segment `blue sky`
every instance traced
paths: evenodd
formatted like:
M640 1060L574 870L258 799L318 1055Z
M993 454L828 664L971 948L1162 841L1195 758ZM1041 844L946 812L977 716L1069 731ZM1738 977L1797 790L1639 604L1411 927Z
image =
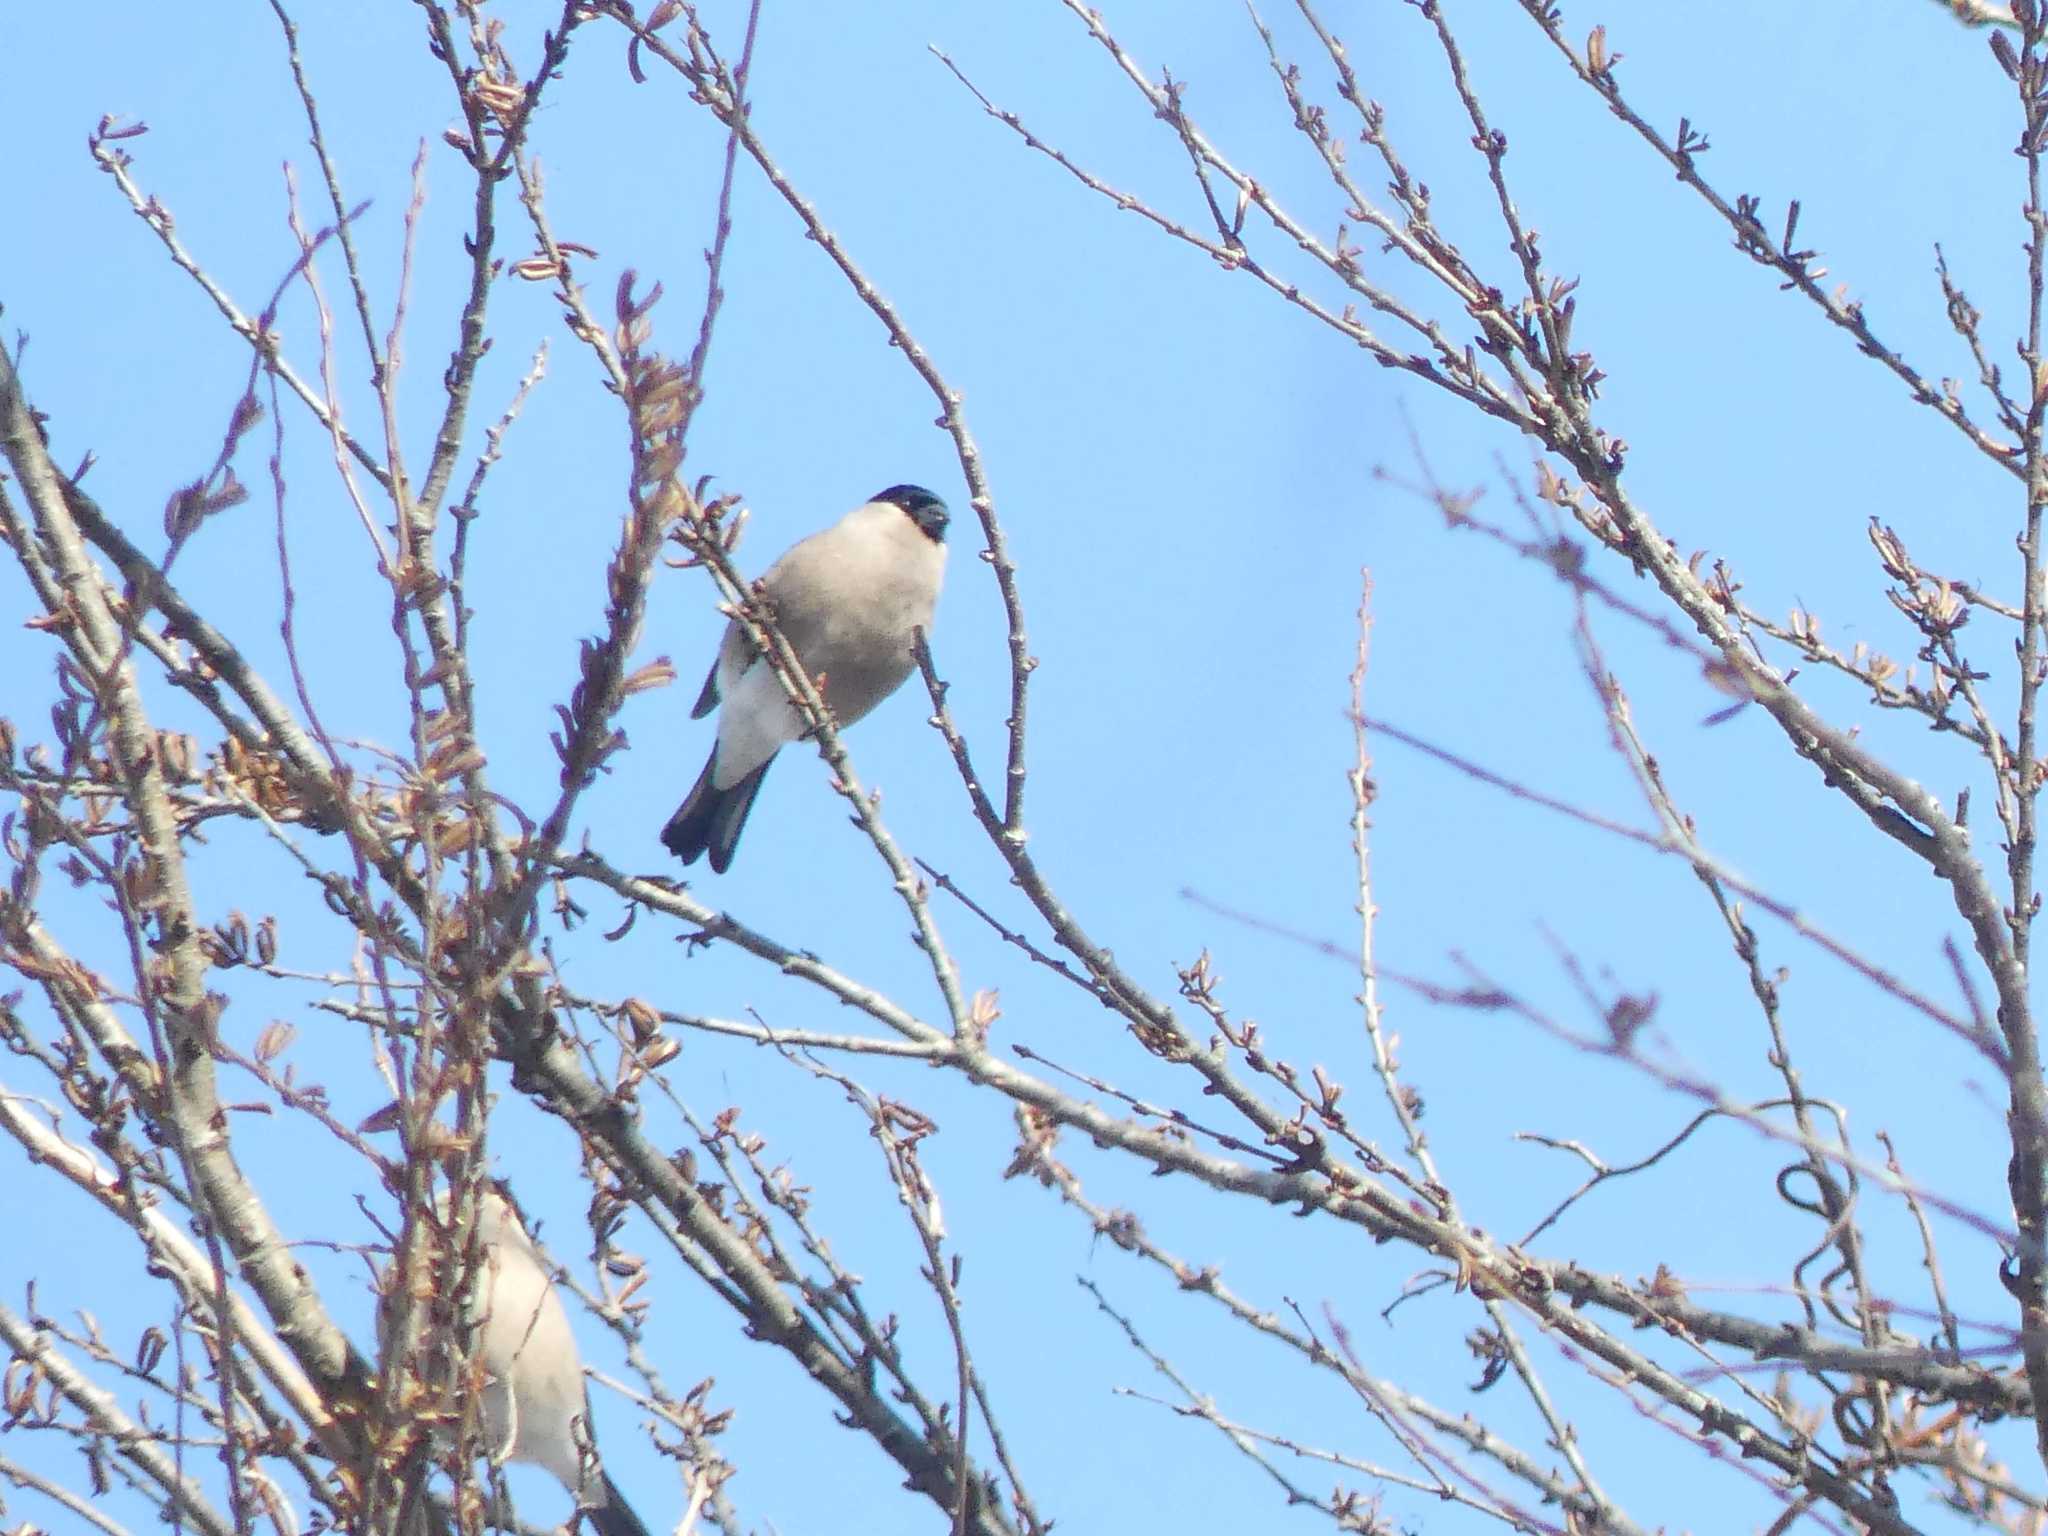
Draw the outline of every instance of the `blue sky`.
M1434 510L1375 473L1416 475L1411 433L1445 481L1512 522L1502 470L1527 478L1529 448L1094 196L1029 152L926 51L940 46L997 101L1116 184L1193 219L1201 213L1180 146L1057 3L861 6L859 16L767 5L755 71L755 123L784 165L962 391L1019 568L1033 650L1031 841L1065 901L1160 994L1207 947L1232 1007L1337 1074L1377 1136L1396 1139L1378 1108L1354 999L1356 972L1271 934L1232 924L1183 891L1346 946L1355 935L1346 680L1361 566L1376 584L1370 711L1533 785L1641 825L1646 816L1572 657L1570 602L1541 571L1447 528ZM1681 549L1725 557L1763 611L1817 612L1843 643L1908 657L1862 529L1872 516L1945 572L2017 597L2013 493L1900 386L1730 245L1725 231L1506 8L1451 2L1520 203L1555 268L1581 277L1577 334L1605 368L1604 422L1630 443L1630 485ZM131 528L153 540L165 495L211 462L247 356L91 163L84 141L104 113L145 120L135 174L174 213L181 237L251 309L294 255L280 166L313 175L276 28L267 8L17 7L0 23L0 278L57 455ZM2021 318L2017 117L1981 36L1933 6L1623 5L1605 22L1632 101L1674 129L1682 114L1711 134L1711 178L1764 199L1767 223L1797 196L1802 236L1927 374L1972 370L1942 318L1938 241L2006 357ZM1096 1241L1049 1194L999 1177L1013 1138L1002 1106L923 1070L860 1062L854 1074L940 1122L927 1156L966 1256L967 1326L1033 1495L1070 1530L1309 1528L1214 1432L1114 1394L1162 1388L1073 1281L1087 1274L1226 1411L1244 1421L1377 1458L1393 1454L1355 1404ZM1686 868L1516 803L1391 743L1377 747L1379 952L1388 967L1455 977L1454 954L1582 1027L1548 932L1616 986L1657 993L1659 1046L1737 1098L1768 1097L1776 1083L1741 967ZM753 509L741 562L756 571L788 542L898 481L927 483L955 502L952 572L932 640L954 707L987 773L1007 708L1002 613L930 395L771 190L743 166L708 395L690 464ZM538 800L553 787L548 745L623 511L627 438L543 286L505 280L478 416L489 421L545 339L549 374L514 431L473 536L480 723L498 788ZM1941 890L1895 845L1876 839L1755 709L1712 727L1725 700L1681 656L1603 619L1601 639L1680 801L1727 864L1937 997L1952 998ZM1517 1233L1580 1176L1562 1155L1515 1142L1519 1130L1639 1156L1694 1106L1500 1016L1443 1014L1396 993L1389 1020L1466 1216ZM583 270L595 302L625 267L664 283L661 344L682 353L694 335L721 139L661 70L636 86L617 36L593 26L539 116L534 140L561 235L600 255ZM423 457L463 279L461 168L416 11L353 6L303 16L304 45L375 287L387 307L413 157L424 141L429 174L406 351L411 453ZM1420 1262L1066 1148L1096 1196L1269 1306L1291 1297L1348 1322L1375 1369L1540 1447L1511 1384L1468 1393L1461 1338L1480 1320L1467 1298L1378 1314ZM1895 1133L1916 1178L2005 1220L2002 1091L1978 1061L1778 925L1759 920L1810 1090ZM650 1350L675 1384L717 1376L750 1521L785 1532L938 1528L867 1444L767 1348L740 1339L716 1301L658 1261ZM752 1047L693 1037L667 1071L701 1113L742 1106L942 1382L943 1327L859 1116L827 1086ZM694 887L736 914L931 1011L905 917L814 760L796 751L770 776L738 863ZM1703 1291L1778 1286L1819 1233L1770 1192L1781 1154L1730 1126L1707 1129L1659 1174L1600 1193L1546 1240L1631 1279L1665 1264ZM394 646L325 444L303 412L286 411L289 516L309 674L330 730L395 744L403 731ZM1187 80L1189 110L1319 231L1338 210L1235 8L1118 0L1104 17L1146 66ZM633 698L621 722L631 741L577 828L625 868L668 868L654 835L700 765L710 733L684 717L723 620L701 575L657 581L645 654L673 657L678 688ZM1331 7L1411 169L1431 186L1440 225L1504 285L1505 242L1438 55L1410 6ZM841 1011L735 954L690 954L646 920L607 946L618 905L592 896L593 922L556 951L585 990L794 1027L844 1027ZM1645 1527L1739 1529L1768 1524L1770 1503L1536 1347L1610 1493ZM965 802L913 688L852 733L853 758L907 848L1036 933ZM1001 990L1000 1037L1136 1091L1197 1106L1102 1013L1018 961L956 905L936 907L969 986ZM29 1240L0 1250L0 1291L85 1305L132 1335L162 1304L133 1294L124 1239L47 1181L24 1183ZM269 665L279 616L264 458L267 423L242 477L259 493L181 555L181 581ZM363 1238L363 1173L284 1116L236 1128L281 1221L300 1237ZM328 968L315 904L258 836L224 828L197 868L203 906L277 912L290 962ZM1987 784L1951 740L1811 673L1809 697L1945 796L1975 783L1985 856L1996 856ZM382 1102L361 1041L276 986L237 1005L223 1027L251 1040L271 1017L293 1017L297 1070L328 1085L345 1120ZM559 1126L503 1088L499 1165L574 1253L575 1149ZM628 1405L601 1403L607 1460L656 1525L674 1520L681 1494ZM0 624L0 708L29 736L45 726L48 642ZM2003 1321L1994 1249L1957 1227L1941 1233L1964 1315ZM1922 1305L1917 1242L1904 1210L1867 1191L1868 1233L1905 1305ZM333 1303L366 1336L361 1267L308 1251ZM1390 1493L1387 1510L1422 1532L1492 1528L1468 1512ZM50 898L80 952L113 962L96 907ZM1299 22L1273 17L1310 90L1335 105ZM310 368L316 345L303 293L283 312L291 355ZM528 60L553 6L503 4ZM1970 634L1996 672L2004 637ZM9 608L26 612L27 588L0 574ZM1607 577L1648 604L1654 592L1618 569Z

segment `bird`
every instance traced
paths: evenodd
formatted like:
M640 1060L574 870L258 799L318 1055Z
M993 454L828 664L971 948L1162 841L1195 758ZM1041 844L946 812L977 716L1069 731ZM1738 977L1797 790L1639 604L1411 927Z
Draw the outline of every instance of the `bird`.
M914 668L913 633L930 628L944 573L949 510L938 494L919 486L901 483L884 489L833 525L798 542L773 563L758 583L783 634L843 729L864 717L903 682ZM736 618L730 623L690 718L720 710L714 746L692 790L661 832L661 842L688 866L708 852L712 871L726 872L766 771L781 747L805 734L804 722L774 671Z
M514 1461L540 1465L568 1490L601 1536L650 1536L607 1472L584 1454L595 1433L578 1348L549 1268L506 1197L487 1183L479 1192L476 1226L482 1257L469 1302L475 1352L483 1373L480 1412L483 1448L493 1462Z

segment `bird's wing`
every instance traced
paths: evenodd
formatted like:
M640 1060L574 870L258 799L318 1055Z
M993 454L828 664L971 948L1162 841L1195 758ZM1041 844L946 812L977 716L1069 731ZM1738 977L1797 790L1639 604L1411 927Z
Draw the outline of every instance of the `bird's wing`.
M743 626L736 621L731 621L722 638L719 650L691 713L691 719L702 718L718 706L723 698L730 696L740 677L754 659L754 649Z

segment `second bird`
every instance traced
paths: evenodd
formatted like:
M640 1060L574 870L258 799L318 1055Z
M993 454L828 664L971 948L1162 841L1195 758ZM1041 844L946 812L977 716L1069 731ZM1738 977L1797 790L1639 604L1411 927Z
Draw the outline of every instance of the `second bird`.
M759 582L783 634L843 728L861 719L901 684L914 668L913 632L930 627L944 572L947 508L935 493L913 484L886 488L831 527L800 541L773 564ZM712 870L725 872L766 770L781 747L805 734L802 718L770 666L734 619L691 715L694 719L720 709L715 745L691 792L661 833L663 843L687 865L708 851Z

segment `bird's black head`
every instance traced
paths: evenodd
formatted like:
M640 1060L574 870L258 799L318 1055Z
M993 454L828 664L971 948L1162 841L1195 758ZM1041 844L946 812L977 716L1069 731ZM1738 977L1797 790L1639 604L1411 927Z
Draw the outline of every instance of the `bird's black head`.
M912 484L899 484L878 492L871 501L891 504L901 509L930 540L942 544L949 521L949 512L943 500L930 490Z

